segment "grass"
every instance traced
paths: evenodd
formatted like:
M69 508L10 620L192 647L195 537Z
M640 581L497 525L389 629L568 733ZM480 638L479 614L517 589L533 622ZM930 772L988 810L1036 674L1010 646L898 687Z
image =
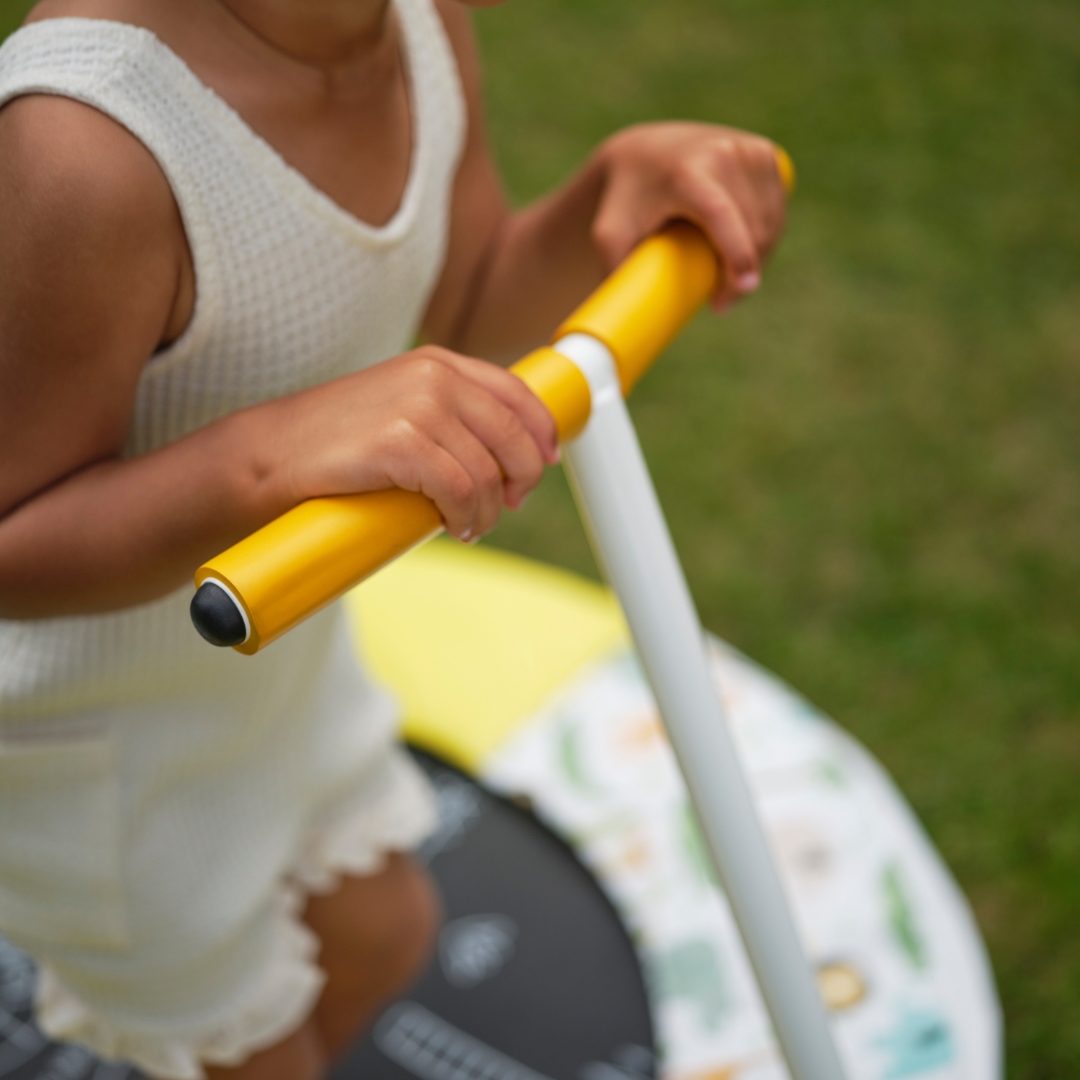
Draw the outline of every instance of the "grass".
M801 172L787 238L758 297L727 318L698 320L636 392L632 408L705 623L792 682L864 741L898 779L971 899L992 954L1006 1013L1008 1076L1034 1080L1080 1075L1080 538L1080 11L1068 3L746 0L668 0L662 5L610 0L533 0L486 13L478 20L486 56L495 142L515 198L527 200L563 176L605 132L636 119L680 116L721 121L767 133L789 148ZM500 527L494 541L590 572L592 565L564 484L554 475L522 515Z
M764 131L788 147L801 171L788 234L758 297L724 319L698 319L636 392L632 409L705 623L794 684L864 741L896 777L966 890L990 947L1006 1012L1009 1077L1044 1080L1080 1074L1080 371L1080 8L1069 0L951 0L664 0L519 0L477 17L486 60L494 142L514 198L524 202L566 176L604 134L634 120L667 117L706 118ZM565 483L553 472L524 512L501 525L492 542L595 574ZM0 32L13 26L25 3L0 0Z

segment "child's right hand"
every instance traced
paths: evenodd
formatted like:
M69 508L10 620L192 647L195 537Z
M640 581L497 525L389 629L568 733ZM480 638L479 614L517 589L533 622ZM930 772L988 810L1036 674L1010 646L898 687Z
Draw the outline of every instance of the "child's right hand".
M274 431L271 469L286 486L287 501L295 503L314 496L360 492L396 487L422 492L434 501L450 533L465 541L479 537L494 526L504 506L517 509L541 478L545 466L558 460L557 434L551 415L523 381L500 367L428 345L351 375L257 408L265 411Z

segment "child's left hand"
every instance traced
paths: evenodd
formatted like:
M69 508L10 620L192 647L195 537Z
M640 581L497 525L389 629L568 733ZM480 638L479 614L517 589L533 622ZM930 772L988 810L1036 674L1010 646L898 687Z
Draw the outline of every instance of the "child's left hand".
M759 287L764 262L779 239L784 224L786 195L773 143L766 138L728 127L694 122L636 124L605 139L579 171L556 190L518 211L511 211L485 136L479 67L466 11L448 0L436 0L457 53L469 112L468 135L458 171L451 211L450 239L441 277L425 315L423 329L428 340L474 356L510 361L549 339L561 322L638 243L674 219L686 219L698 225L710 240L724 268L711 302L720 311Z
M779 171L774 144L765 138L730 128L691 122L638 124L608 138L595 153L604 174L604 187L592 224L592 239L610 271L636 244L674 218L691 220L706 233L724 264L724 273L711 300L715 310L721 311L759 286L762 266L783 230L787 194Z

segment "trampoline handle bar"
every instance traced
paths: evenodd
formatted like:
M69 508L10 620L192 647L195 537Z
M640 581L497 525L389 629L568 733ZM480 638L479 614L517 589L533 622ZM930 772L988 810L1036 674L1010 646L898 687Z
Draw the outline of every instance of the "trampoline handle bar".
M191 618L198 632L214 645L229 646L251 656L411 548L440 532L444 524L433 502L417 492L392 490L316 498L305 501L201 566L195 574L196 594L191 603ZM719 270L714 253L703 235L692 225L676 222L643 242L556 331L554 342L574 334L588 335L603 343L615 358L624 396L713 291ZM553 414L561 443L574 439L586 425L592 408L588 382L574 363L548 346L526 356L511 367ZM789 156L777 147L778 169L790 191L794 175Z
M433 502L417 492L394 490L308 499L198 568L191 614L196 627L213 644L230 645L246 655L256 652L409 549L441 531L443 522ZM557 339L572 333L585 333L602 340L619 360L620 379L626 393L713 290L717 273L716 259L704 237L690 225L676 224L643 242L555 334ZM584 427L592 409L588 384L574 363L549 347L533 352L511 367L553 414L561 443L573 439Z

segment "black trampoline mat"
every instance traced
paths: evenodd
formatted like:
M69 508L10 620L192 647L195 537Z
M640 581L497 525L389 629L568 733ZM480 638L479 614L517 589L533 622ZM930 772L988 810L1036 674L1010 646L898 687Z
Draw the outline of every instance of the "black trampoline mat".
M379 1016L369 1036L352 1049L333 1071L333 1080L634 1080L655 1077L653 1033L641 971L631 943L612 906L568 846L524 810L490 794L456 770L421 752L415 755L432 780L439 799L440 828L421 850L442 895L445 921L430 965L413 990ZM49 1043L32 1023L30 1012L34 973L30 961L0 938L0 1080L136 1080L139 1074L126 1066L101 1063L81 1047Z

